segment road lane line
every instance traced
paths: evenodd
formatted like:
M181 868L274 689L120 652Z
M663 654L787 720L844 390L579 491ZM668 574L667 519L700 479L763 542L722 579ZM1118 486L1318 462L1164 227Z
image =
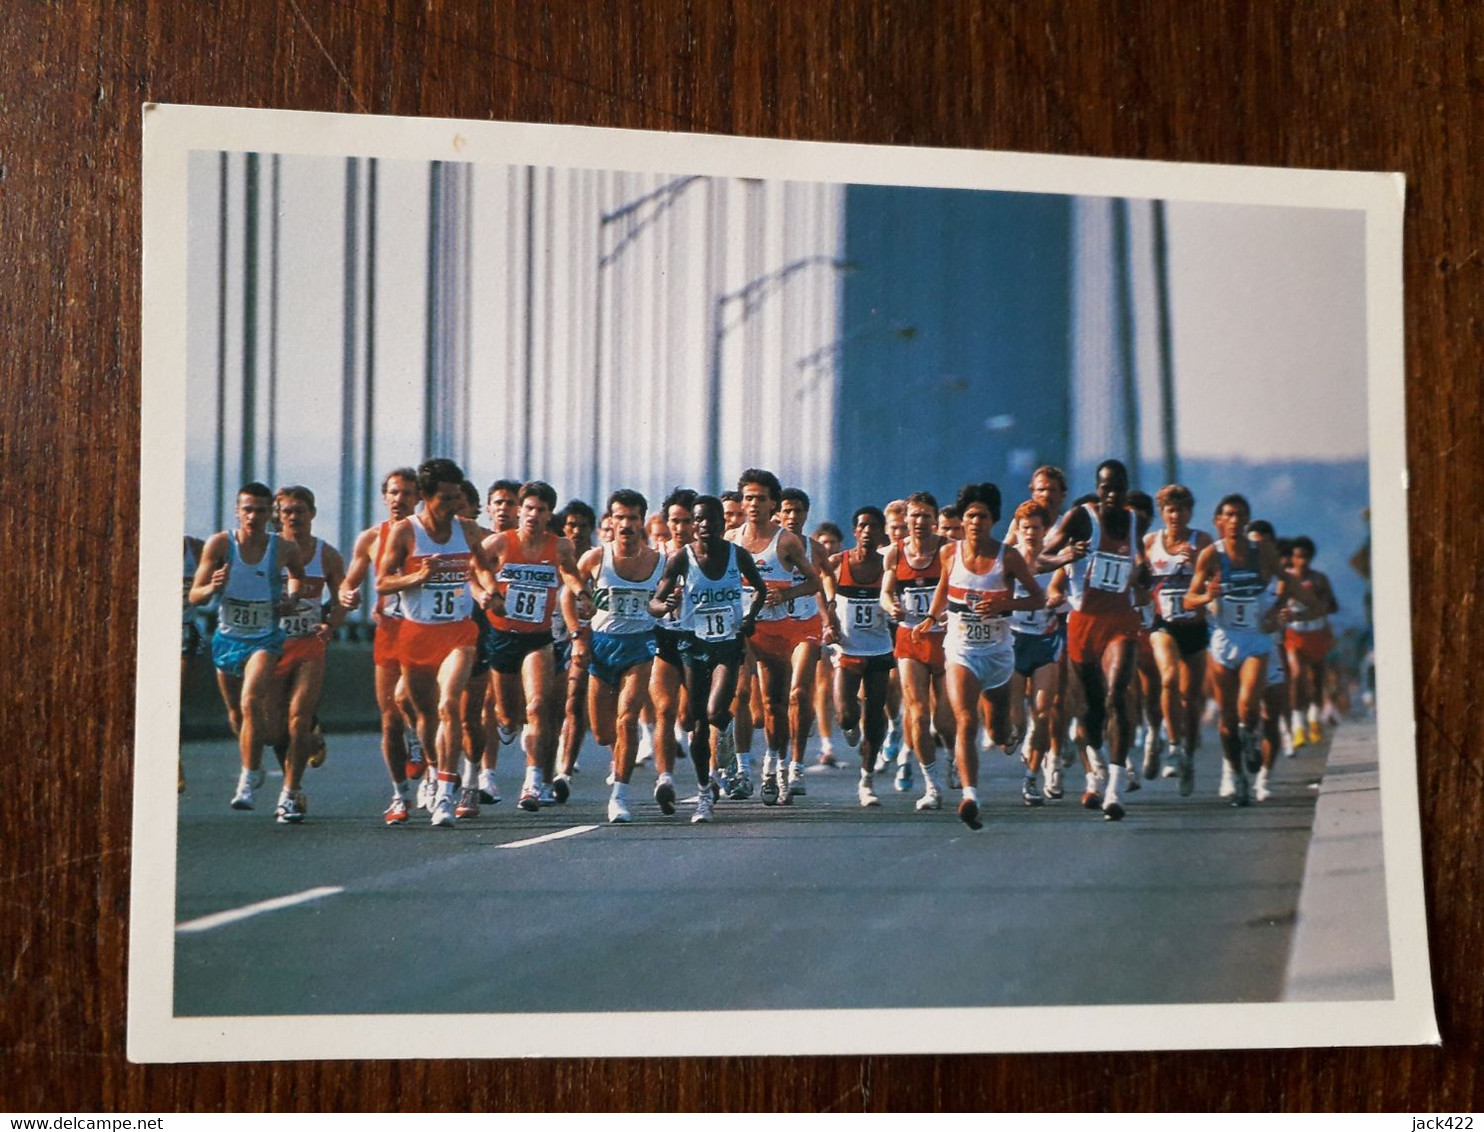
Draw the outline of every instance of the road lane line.
M599 829L599 825L585 825L561 830L533 838L506 843L496 846L501 849L511 849L529 846L573 836Z
M200 932L242 920L266 912L282 909L343 892L344 887L319 887L295 894L276 898L206 916L177 925L176 932Z

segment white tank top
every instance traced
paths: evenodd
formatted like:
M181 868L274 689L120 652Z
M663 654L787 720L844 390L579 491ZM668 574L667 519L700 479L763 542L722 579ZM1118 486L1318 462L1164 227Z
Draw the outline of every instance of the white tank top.
M595 581L593 595L595 610L591 623L593 631L611 634L634 634L648 632L655 626L655 619L647 607L663 577L666 561L664 554L658 554L656 566L647 580L637 583L620 575L613 564L613 547L604 546L599 573Z
M242 639L269 636L275 631L275 608L280 590L278 563L280 557L278 536L270 534L262 557L257 563L249 564L242 559L236 532L229 532L228 577L221 594L218 629L223 636Z
M986 651L999 648L1009 640L1010 619L1008 615L985 616L974 612L970 607L991 593L1002 593L1009 588L1003 568L1004 546L1002 542L990 571L983 573L972 572L964 565L962 556L963 542L955 542L953 556L948 579L948 622L945 647L960 652Z
M1102 531L1096 508L1087 503L1084 507L1091 522L1090 551L1082 562L1074 564L1070 578L1069 602L1073 610L1081 611L1090 593L1096 591L1106 597L1122 595L1125 602L1132 608L1131 582L1134 562L1133 543L1137 537L1137 523L1133 511L1129 511L1129 550L1124 554L1102 548ZM1107 611L1108 602L1100 602L1100 611Z
M685 548L688 558L680 620L677 628L691 632L698 638L708 641L728 640L737 637L743 614L743 585L737 558L737 547L729 542L727 567L720 579L712 580L703 571L692 546Z
M1012 631L1020 634L1042 636L1055 632L1057 628L1058 613L1055 609L1042 608L1030 610L1015 610L1010 615ZM1036 574L1035 579L1044 594L1048 591L1051 582L1058 572L1058 568L1049 571ZM1016 579L1014 585L1014 596L1018 598L1029 596L1029 591Z
M324 540L316 538L314 552L304 569L305 576L302 582L298 599L291 612L279 618L279 624L287 639L311 636L323 619L323 601L325 582L323 560ZM281 570L281 578L287 578L287 572Z
M848 555L841 557L840 577L836 587L835 607L842 634L840 645L841 653L850 656L875 656L893 652L893 637L886 613L880 603L880 580L873 584L856 583L851 575L850 563Z
M766 547L753 556L758 571L770 590L788 588L804 579L791 570L785 571L779 559L778 544L784 530L781 526ZM792 616L798 599L771 607L765 606L758 615L757 621L782 621ZM753 591L744 584L743 589L746 600L750 605Z
M1288 622L1286 627L1297 632L1313 632L1327 629L1329 625L1327 614L1322 613L1316 617L1304 619L1296 619ZM1305 610L1298 602L1290 599L1287 607L1301 618Z
M1157 616L1164 622L1199 620L1203 615L1201 610L1185 610L1184 598L1194 574L1192 563L1169 552L1165 542L1165 530L1161 529L1156 535L1147 555L1149 565L1155 579L1152 594ZM1192 561L1195 556L1194 548L1203 532L1192 528L1188 534L1188 541L1192 548Z
M405 575L418 571L425 560L431 560L431 573L421 584L400 591L402 614L408 621L424 624L443 624L469 619L472 609L472 599L467 585L471 564L471 552L461 523L455 521L447 543L436 543L419 516L412 519L415 542L414 550L401 567Z

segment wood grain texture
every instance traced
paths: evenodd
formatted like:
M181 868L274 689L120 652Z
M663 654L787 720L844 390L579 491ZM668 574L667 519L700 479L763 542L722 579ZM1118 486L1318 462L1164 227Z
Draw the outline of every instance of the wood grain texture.
M0 542L14 587L3 619L6 773L3 950L9 971L0 1023L0 1108L27 1110L430 1109L1369 1108L1443 1111L1479 1108L1484 905L1478 899L1484 765L1473 717L1481 705L1481 387L1480 116L1484 111L1484 6L1435 3L771 3L420 4L322 0L68 4L15 0L0 23L0 464ZM1408 178L1406 261L1412 571L1420 776L1430 929L1443 1049L1231 1053L763 1059L132 1066L124 1059L140 380L140 106L145 100L566 123L794 138L1405 172ZM881 957L881 977L909 957Z

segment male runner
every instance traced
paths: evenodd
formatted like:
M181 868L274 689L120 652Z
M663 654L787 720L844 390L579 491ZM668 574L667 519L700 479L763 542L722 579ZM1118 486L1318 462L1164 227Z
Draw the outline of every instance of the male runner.
M306 765L312 763L318 712L323 686L327 645L345 617L345 610L335 601L325 613L326 596L337 594L346 573L339 551L311 532L316 511L314 494L307 487L292 485L279 488L275 496L275 510L282 538L295 546L304 565L303 582L293 609L278 620L285 639L282 655L275 666L271 713L274 723L271 734L287 743L284 761L284 784L278 807L279 821L301 821L306 811L301 779Z
M277 618L293 609L304 581L303 560L295 544L266 531L273 495L267 486L256 481L243 485L236 496L237 529L215 533L204 544L190 593L191 604L201 606L215 598L220 600L217 628L212 638L212 656L232 730L238 739L241 769L231 808L248 811L254 808L254 791L266 780L261 765L263 746L268 739L275 666L283 650L283 634ZM275 815L284 823L296 823L303 818L295 804Z
M409 777L419 778L424 774L423 759L412 759L409 745L415 734L415 723L410 725L401 703L407 698L395 649L396 634L401 622L401 596L379 594L372 614L373 640L374 689L380 715L382 755L394 788L392 800L384 815L387 825L399 825L408 822ZM359 533L354 544L351 558L339 590L339 603L348 613L360 607L362 584L379 559L390 528L413 514L417 501L416 469L400 466L383 479L382 492L388 519Z
M927 616L941 576L940 557L948 539L935 531L940 516L936 500L931 493L919 490L907 498L907 534L901 542L888 547L884 560L880 602L896 625L893 649L903 697L907 746L923 768L924 794L915 804L918 811L940 809L943 786L934 731L951 751L955 745L953 716L947 695L942 631L933 625L922 638L912 632Z
M886 517L880 508L869 506L858 508L853 517L856 547L828 558L821 576L826 600L836 615L824 629L824 638L836 650L835 707L846 743L860 748L859 804L864 808L881 805L871 783L877 758L885 739L887 683L894 665L893 636L881 600L884 563L878 551L886 545ZM864 715L862 719L862 689L864 684Z
M479 801L484 804L498 803L501 798L496 779L496 772L500 748L514 742L524 722L523 715L517 718L508 729L502 725L495 710L494 695L488 693L485 697L483 722L486 738L479 777ZM519 524L519 493L522 485L520 480L502 478L491 482L486 494L486 506L491 531L496 533L514 531ZM477 652L476 669L488 670L488 661ZM481 608L478 617L485 622L486 628L481 628L481 641L487 633L488 617ZM476 585L476 605L482 596ZM484 676L485 685L491 685L491 680Z
M588 668L588 708L596 741L612 750L615 778L607 810L609 823L625 823L633 820L626 798L635 763L640 712L649 684L657 645L654 634L655 618L649 609L665 567L665 556L648 545L644 536L647 501L638 491L621 489L610 494L605 512L612 518L614 540L611 546L588 549L577 562L578 577L591 586L594 609L590 630L580 628L574 640L573 663ZM655 798L666 815L674 813L675 793L671 775L662 768L655 790ZM561 596L565 616L577 621L574 596L564 589Z
M1312 605L1321 610L1320 616L1306 618L1295 616L1288 620L1284 640L1293 690L1291 730L1295 747L1318 744L1324 737L1321 719L1321 710L1326 690L1326 657L1335 640L1327 617L1339 610L1331 584L1326 574L1311 568L1316 551L1313 539L1302 535L1293 539L1290 572L1297 586L1309 595Z
M898 792L906 792L912 788L911 751L905 746L901 720L903 712L903 694L898 673L893 665L888 681L887 704L887 730L885 739L878 753L877 770L883 770L895 762L898 768L894 781L894 789ZM887 542L880 547L879 553L884 558L889 549L900 544L907 535L907 503L905 499L894 499L886 504L883 510L885 517Z
M679 648L682 635L678 608L657 622L654 631L657 651L651 670L649 693L655 715L657 773L662 776L673 774L680 751L681 735L691 729L690 712L683 685L683 664ZM693 508L697 493L690 489L677 487L664 499L663 510L669 534L659 550L667 563L675 557L683 554L693 540ZM664 807L657 788L657 800Z
M815 724L821 742L817 763L825 768L837 766L834 752L833 735L834 726L833 691L834 661L828 650L822 650L817 664L813 700ZM843 546L843 534L837 524L827 520L816 525L812 538L827 558L839 552Z
M953 541L960 541L964 535L964 530L961 513L956 505L949 504L942 507L939 512L936 533L946 540Z
M1290 704L1290 678L1284 646L1284 616L1303 616L1278 607L1277 592L1281 581L1276 577L1270 581L1261 607L1264 611L1264 627L1272 630L1274 646L1269 656L1266 680L1262 695L1262 764L1253 783L1253 799L1260 803L1268 801L1271 796L1269 780L1273 763L1280 749L1288 758L1296 754L1290 742L1285 745L1283 732ZM1275 545L1285 572L1289 569L1290 541L1278 539L1271 523L1264 520L1252 520L1247 527L1247 540L1255 546L1269 541Z
M806 534L805 529L810 509L810 498L802 489L791 487L783 490L778 514L780 525L805 543L809 550L812 564L822 574L831 555L822 544ZM817 683L819 661L823 655L822 649L816 656L815 671L809 675L798 718L797 734L803 736L799 746L801 752L818 717L814 688ZM807 630L823 629L825 617L815 596L811 595L798 598L790 603L789 617ZM801 773L790 778L790 791L797 796L806 795L806 783Z
M1187 610L1184 599L1194 575L1194 565L1201 552L1212 543L1210 534L1190 527L1194 496L1183 484L1169 484L1161 488L1155 497L1164 528L1145 536L1144 547L1152 578L1155 619L1150 641L1158 670L1164 722L1169 734L1171 763L1179 781L1180 795L1189 796L1194 790L1194 755L1198 749L1209 630L1203 610ZM1144 773L1147 779L1159 772L1157 749L1146 753Z
M555 617L552 624L554 655L559 678L564 678L566 687L562 719L557 745L556 770L558 777L567 780L570 790L570 776L577 768L582 741L588 729L588 670L585 666L571 664L572 643L563 617ZM553 526L572 543L575 558L579 559L594 547L594 534L599 520L593 510L584 500L572 499L554 519ZM609 514L605 516L617 534L613 517Z
M455 819L462 821L478 817L481 803L492 804L500 800L497 787L491 793L480 789L480 777L484 774L482 763L490 744L488 730L488 663L477 651L460 702L460 716L462 724L462 749L459 798L455 808ZM461 486L465 502L459 517L478 524L482 515L478 488L466 478ZM471 616L477 631L483 631L488 623L480 602L482 590L476 592L476 583L471 579L468 583L471 599ZM490 532L479 526L481 543Z
M714 820L714 792L719 794L711 768L721 761L722 736L730 725L735 686L745 654L742 642L752 633L765 600L766 584L748 552L725 538L723 502L714 496L696 496L693 508L695 541L669 560L649 611L657 618L667 618L678 609L679 647L695 726L690 754L698 785L697 807L691 822L700 824ZM748 607L743 611L744 580L752 593Z
M430 823L437 828L456 824L454 793L459 784L462 747L460 703L475 657L479 629L471 617L473 599L469 585L471 571L484 589L486 605L497 610L499 603L490 593L495 582L481 545L479 525L460 516L465 504L462 469L450 459L433 458L420 465L416 475L422 510L392 526L384 543L376 572L377 593L400 596L403 620L396 634L396 653L408 691L416 705L417 723L424 749L436 754L437 785Z
M977 788L978 756L976 741L980 700L989 700L988 719L994 743L1003 745L1009 734L1009 683L1015 664L1008 617L1016 611L1044 608L1046 597L1017 550L993 538L993 528L1000 518L1001 494L993 483L968 484L959 490L956 504L963 518L965 539L945 544L939 554L940 577L927 615L912 631L921 642L938 624L948 624L944 648L947 692L955 718L955 746L962 793L957 816L974 831L982 828ZM1024 596L1013 596L1012 585L1018 582Z
M1071 510L1048 537L1037 570L1065 564L1059 553L1077 563L1070 578L1070 614L1068 620L1068 650L1085 700L1079 724L1078 743L1085 750L1089 767L1088 783L1081 800L1086 808L1101 808L1105 820L1118 821L1125 815L1121 797L1132 733L1127 702L1128 686L1134 675L1141 622L1135 607L1135 588L1145 570L1141 530L1128 503L1128 473L1122 462L1109 459L1097 467L1095 501ZM1102 749L1106 722L1111 714L1113 725L1109 743L1109 767L1103 772Z
M819 620L800 621L790 616L795 601L819 592L820 580L810 548L773 518L782 496L782 486L772 472L750 467L738 478L746 519L731 538L751 556L768 585L764 608L750 641L763 694L766 748L760 796L765 805L789 804L802 777L807 731L802 727L807 719L821 637ZM739 777L748 773L739 753ZM832 607L825 606L826 618L833 617Z
M1027 806L1041 805L1045 798L1056 800L1063 796L1060 777L1060 716L1059 711L1060 663L1065 641L1057 608L1061 594L1052 590L1060 569L1038 572L1034 578L1048 598L1041 608L1017 611L1011 618L1015 672L1011 685L1011 707L1024 712L1026 699L1030 699L1025 738L1025 771L1022 784L1022 799ZM1029 499L1018 507L1011 522L1015 546L1026 563L1034 563L1039 558L1049 525L1049 513L1044 505ZM1044 797L1037 780L1044 763L1047 786ZM1014 595L1024 597L1023 586L1017 581Z
M183 566L181 662L180 670L181 692L183 698L192 659L202 652L201 612L189 599L204 544L200 539L185 535L183 539ZM178 793L185 790L185 779L182 760L178 755Z
M555 776L556 730L562 701L556 675L552 627L558 592L564 585L580 597L575 611L579 617L592 611L577 574L572 542L549 532L548 526L556 501L556 491L543 481L529 481L519 489L520 525L514 532L497 532L486 538L483 549L493 568L503 608L491 611L491 627L480 644L490 662L501 733L513 733L518 718L524 713L525 779L518 804L532 813L545 804L567 801L568 780Z

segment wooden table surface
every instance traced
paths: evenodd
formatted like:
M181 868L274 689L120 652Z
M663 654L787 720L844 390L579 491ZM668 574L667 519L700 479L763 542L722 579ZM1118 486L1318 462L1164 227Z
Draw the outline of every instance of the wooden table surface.
M681 3L394 5L313 0L68 4L15 0L0 23L0 548L18 591L3 620L5 781L3 954L10 973L0 1017L0 1108L48 1112L319 1108L583 1109L1236 1108L1466 1110L1480 1107L1482 903L1477 900L1484 761L1470 709L1481 706L1481 340L1480 119L1484 114L1484 6L1429 3L774 3L769 0ZM124 1059L132 760L140 357L140 104L148 101L498 119L811 139L1404 172L1408 179L1405 252L1412 566L1420 783L1429 922L1443 1048L1219 1053L537 1062L357 1063L135 1066Z

